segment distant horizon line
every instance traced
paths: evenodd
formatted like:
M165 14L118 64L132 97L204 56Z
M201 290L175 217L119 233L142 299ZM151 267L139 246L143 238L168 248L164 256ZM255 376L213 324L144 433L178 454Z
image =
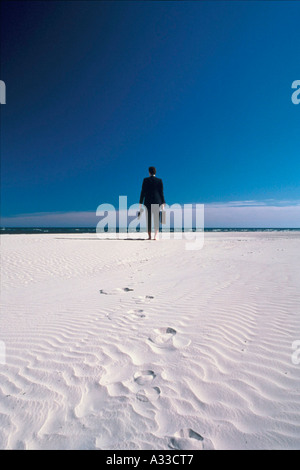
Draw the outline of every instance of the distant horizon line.
M17 226L7 227L0 226L0 231L9 230L44 230L48 229L53 230L92 230L96 232L97 228L94 226L69 226L71 227L65 226ZM275 227L277 226L263 227L255 226L247 227L239 226L241 227L221 226L214 226L212 227L204 227L204 231L219 230L233 230L237 231L242 230L277 230L281 231L286 230L299 230L300 232L300 227ZM183 228L185 227L178 228L170 227L172 231L177 230L185 231L184 230L194 230L203 231L196 227L191 227ZM128 227L115 227L116 231L121 230L126 231L130 230L132 232L142 232L145 230L138 230L132 229ZM110 232L114 232L115 230L109 229L111 230L104 230L105 233Z
M273 200L249 200L238 200L225 203L204 203L204 225L201 221L202 227L209 228L231 228L242 229L249 228L253 229L262 228L276 229L277 228L300 228L300 199L294 200L281 199ZM95 228L103 216L94 211L74 211L44 212L26 213L10 216L4 216L2 211L0 218L0 227L9 228L30 228L34 227L55 228ZM129 213L123 214L124 210L120 207L115 212L115 220L112 226L125 227L132 222L135 216ZM183 225L193 228L194 225L198 225L195 209L192 203L189 208L184 209L184 213L188 216ZM171 226L176 225L180 228L181 221L174 222L171 217ZM169 206L175 217L176 209ZM119 219L121 211L124 216L124 220ZM193 214L189 221L190 211Z

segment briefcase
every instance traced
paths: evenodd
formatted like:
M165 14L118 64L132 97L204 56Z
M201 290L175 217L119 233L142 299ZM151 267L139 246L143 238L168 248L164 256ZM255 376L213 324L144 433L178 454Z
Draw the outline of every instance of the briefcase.
M162 210L159 213L159 219L161 224L165 224L166 222L166 211Z

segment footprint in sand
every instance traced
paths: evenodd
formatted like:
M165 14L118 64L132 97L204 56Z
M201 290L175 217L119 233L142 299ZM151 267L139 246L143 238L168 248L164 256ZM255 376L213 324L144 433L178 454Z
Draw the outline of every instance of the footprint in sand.
M156 374L151 370L143 370L135 373L133 377L135 382L140 385L144 385L148 384L152 382L156 376Z
M127 313L131 315L132 317L139 318L145 318L146 316L143 312L145 311L142 309L132 309L127 312Z
M148 389L142 389L137 392L136 397L139 401L144 402L152 402L156 400L160 397L161 391L159 387L152 387Z
M109 290L99 289L100 294L109 295L116 295L120 293L125 293L129 292L134 291L134 289L127 287L123 288L117 288Z
M148 339L151 343L158 347L163 348L168 347L173 345L172 340L173 338L176 334L177 333L175 329L169 327L167 328L163 328L155 329L154 332Z
M203 443L204 439L201 435L190 428L182 429L178 432L174 434L174 437L171 437L169 443L169 448L176 450L200 450L204 448Z
M157 348L166 349L182 348L187 346L192 342L188 339L176 336L177 332L175 329L169 327L167 328L163 328L155 329L153 334L148 338L149 342Z
M191 340L183 337L179 337L178 334L173 340L173 345L174 347L179 349L182 348L189 346L191 344Z
M147 296L139 296L135 298L134 299L136 303L142 303L152 301L150 300L154 299L154 296L150 295L145 295Z

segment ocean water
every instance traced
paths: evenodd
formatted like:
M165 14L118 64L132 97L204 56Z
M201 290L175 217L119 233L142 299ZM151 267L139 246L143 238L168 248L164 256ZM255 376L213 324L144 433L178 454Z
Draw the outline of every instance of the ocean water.
M0 234L37 234L48 233L57 234L61 233L65 234L72 233L96 233L96 227L78 227L80 228L72 227L30 227L26 228L22 227L2 227L0 230ZM244 228L205 228L203 232L300 232L300 228ZM122 228L117 228L116 231L118 233L138 233L138 230ZM171 227L170 232L177 232L191 232L200 231L193 228L183 230L179 229L172 229ZM110 233L115 232L115 230L105 230L105 232ZM162 231L166 231L163 228Z

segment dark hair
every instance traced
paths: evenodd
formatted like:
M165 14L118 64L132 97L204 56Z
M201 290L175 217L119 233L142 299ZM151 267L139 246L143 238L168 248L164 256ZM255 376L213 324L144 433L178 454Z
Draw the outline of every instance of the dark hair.
M150 171L148 172L152 175L155 175L156 173L156 168L152 166L150 166L148 170Z

